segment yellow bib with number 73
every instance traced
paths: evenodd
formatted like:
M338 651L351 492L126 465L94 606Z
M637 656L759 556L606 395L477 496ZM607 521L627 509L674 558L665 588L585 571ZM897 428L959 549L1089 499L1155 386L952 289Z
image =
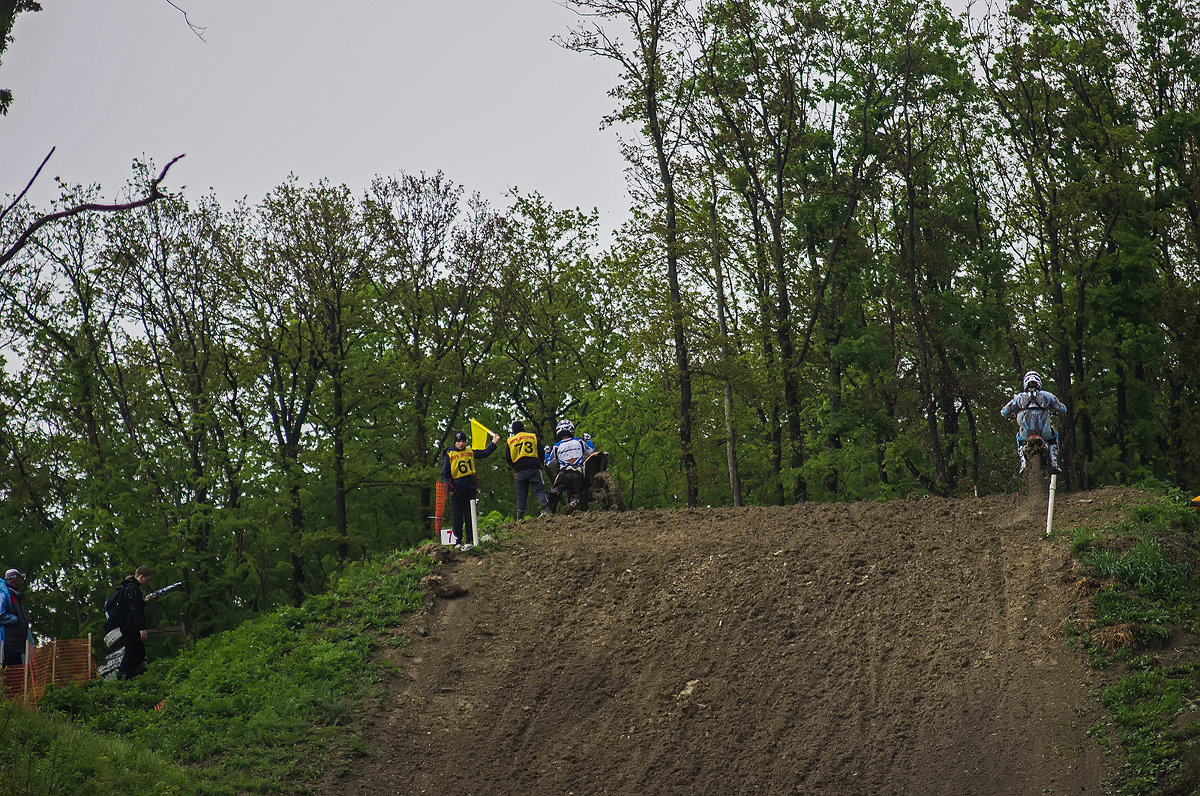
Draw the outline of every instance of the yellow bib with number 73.
M509 448L510 458L514 463L523 458L533 457L537 458L536 441L536 434L529 432L521 432L508 439L507 443Z

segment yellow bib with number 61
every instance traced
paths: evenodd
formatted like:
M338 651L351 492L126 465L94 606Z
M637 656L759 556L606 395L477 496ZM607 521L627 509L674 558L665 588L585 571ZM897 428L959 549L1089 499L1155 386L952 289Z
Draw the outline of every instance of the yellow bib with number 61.
M451 479L456 479L476 474L474 451L473 449L468 448L461 451L452 450L448 451L448 455L450 466Z

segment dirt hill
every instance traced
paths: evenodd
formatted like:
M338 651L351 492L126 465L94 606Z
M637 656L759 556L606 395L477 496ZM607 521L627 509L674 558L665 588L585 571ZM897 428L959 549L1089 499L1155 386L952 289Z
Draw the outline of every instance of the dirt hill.
M1084 732L1104 718L1094 692L1100 687L1081 655L1068 650L1060 631L1075 602L1074 575L1065 545L1042 539L1043 524L1010 495L978 499L591 514L525 521L519 539L488 558L455 555L442 566L448 580L469 590L463 597L434 599L403 631L413 640L407 651L391 653L399 667L383 707L356 725L370 749L323 782L320 793L413 794L1056 794L1097 793L1109 759ZM1121 514L1134 492L1111 489L1060 496L1056 527L1105 521Z

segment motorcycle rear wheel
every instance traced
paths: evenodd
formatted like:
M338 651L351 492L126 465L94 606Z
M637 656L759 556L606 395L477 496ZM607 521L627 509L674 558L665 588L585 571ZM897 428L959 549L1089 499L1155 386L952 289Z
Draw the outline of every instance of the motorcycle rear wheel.
M622 511L626 509L619 486L614 476L605 470L594 474L591 489L591 500L598 508Z

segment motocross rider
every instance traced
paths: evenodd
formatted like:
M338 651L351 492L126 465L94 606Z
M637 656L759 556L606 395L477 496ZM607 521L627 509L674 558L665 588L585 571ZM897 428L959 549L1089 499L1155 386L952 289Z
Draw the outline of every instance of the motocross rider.
M1001 415L1009 419L1015 412L1018 425L1017 444L1018 455L1020 462L1020 472L1024 472L1027 463L1023 454L1023 444L1030 435L1040 436L1048 445L1051 473L1056 474L1061 473L1057 460L1058 437L1050 421L1052 412L1056 414L1066 414L1067 408L1051 393L1042 389L1042 378L1039 373L1031 370L1024 375L1022 382L1022 392L1016 394L1001 410Z
M575 437L575 426L568 420L564 419L557 424L555 434L556 444L546 449L545 462L548 467L559 467L551 488L551 493L557 496L567 491L569 498L566 509L567 514L573 512L581 501L584 484L584 461L596 450L589 434L581 438Z

